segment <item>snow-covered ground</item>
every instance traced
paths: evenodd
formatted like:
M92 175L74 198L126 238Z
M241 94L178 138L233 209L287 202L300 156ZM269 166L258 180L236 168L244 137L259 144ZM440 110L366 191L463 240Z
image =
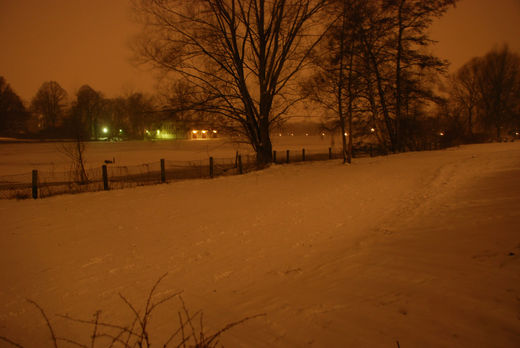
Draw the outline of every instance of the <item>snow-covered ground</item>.
M210 156L217 158L234 158L237 151L243 154L253 154L251 146L236 139L221 138L206 140L177 140L106 142L86 142L85 161L87 168L98 168L107 160L116 160L116 164L124 166L135 165L146 163L157 162L162 158L173 161L207 161ZM70 143L57 142L27 143L13 142L11 143L0 143L0 175L6 175L29 174L34 168L43 171L66 171L70 170L71 160L64 154L63 147ZM330 146L337 149L340 144L339 139L317 136L285 136L281 137L273 136L273 149L280 151L291 150L300 152L303 147L310 153L327 153Z
M205 328L212 332L246 316L266 313L223 334L221 341L226 347L397 347L396 340L401 347L520 347L520 142L464 146L446 150L357 159L350 167L334 161L272 166L264 171L210 180L195 180L122 190L59 196L41 200L0 200L0 334L28 347L52 346L45 323L26 297L39 303L49 315L57 334L89 344L90 327L58 318L55 313L88 319L99 309L105 322L131 323L132 314L117 295L121 293L141 309L151 287L162 274L169 272L157 291L163 295L181 290L188 309L204 311ZM156 345L177 326L178 301L161 308L150 322Z

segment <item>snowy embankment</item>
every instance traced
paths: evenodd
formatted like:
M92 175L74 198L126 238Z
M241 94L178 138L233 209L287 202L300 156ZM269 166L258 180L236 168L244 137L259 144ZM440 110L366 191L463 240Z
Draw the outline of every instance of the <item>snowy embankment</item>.
M515 347L520 343L520 142L465 146L442 151L409 153L383 157L358 159L349 167L335 161L276 166L241 176L179 182L140 188L54 197L44 200L0 201L0 334L29 347L51 342L43 320L25 298L35 300L48 312L57 334L87 343L92 328L55 317L54 312L87 319L99 308L105 321L128 323L132 316L118 296L120 292L141 309L150 288L161 274L169 273L158 289L163 295L183 289L183 297L190 310L204 309L205 328L214 332L226 324L254 314L267 313L225 333L221 341L226 347L395 347L398 340L401 347ZM177 325L177 302L172 302L151 319L156 344Z

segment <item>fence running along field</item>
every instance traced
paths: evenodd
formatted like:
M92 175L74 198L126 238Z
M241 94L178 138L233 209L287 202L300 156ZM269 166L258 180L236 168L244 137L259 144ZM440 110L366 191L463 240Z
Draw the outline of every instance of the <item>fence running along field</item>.
M206 161L173 161L161 159L154 162L139 165L121 166L109 164L85 170L84 178L80 179L76 172L70 171L59 172L54 170L40 171L35 170L31 173L15 175L0 175L0 199L14 199L43 198L55 195L98 191L164 183L179 180L209 178L227 175L236 175L256 170L256 159L254 155L241 155L237 154L231 158L215 158L211 157ZM273 151L273 162L278 164L308 161L318 161L342 158L342 153L329 148L327 152L308 151L304 149L297 151L293 150ZM379 148L367 147L353 150L353 157L372 156L384 154Z

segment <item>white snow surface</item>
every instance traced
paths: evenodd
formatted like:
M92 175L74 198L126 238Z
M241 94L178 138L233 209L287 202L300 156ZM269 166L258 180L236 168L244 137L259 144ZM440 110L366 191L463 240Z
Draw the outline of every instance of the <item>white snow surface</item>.
M0 334L27 347L52 347L45 321L26 299L35 300L47 313L57 335L89 344L92 327L55 317L56 313L89 320L98 309L104 321L129 324L133 315L118 296L122 294L138 308L143 308L149 290L161 275L168 273L156 291L159 297L183 290L183 298L190 311L203 310L206 331L211 334L225 325L251 315L266 313L224 332L220 341L227 347L397 347L443 347L520 347L520 142L461 146L439 151L406 153L382 157L355 159L351 166L335 161L279 165L240 176L173 182L161 185L22 201L0 200ZM175 300L157 310L150 323L153 343L157 346L177 327L179 302Z

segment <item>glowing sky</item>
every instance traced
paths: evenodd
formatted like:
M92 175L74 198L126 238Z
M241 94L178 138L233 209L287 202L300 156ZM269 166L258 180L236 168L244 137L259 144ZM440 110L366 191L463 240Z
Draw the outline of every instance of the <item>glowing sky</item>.
M133 91L152 91L153 83L152 73L137 69L131 64L132 53L128 45L140 28L132 19L129 0L0 0L0 73L24 100L29 101L44 81L55 80L72 95L81 85L88 84L110 97ZM472 57L484 54L496 44L508 43L513 51L520 52L520 0L461 0L458 5L432 27L432 37L439 42L434 52L452 62L452 70L457 68Z

